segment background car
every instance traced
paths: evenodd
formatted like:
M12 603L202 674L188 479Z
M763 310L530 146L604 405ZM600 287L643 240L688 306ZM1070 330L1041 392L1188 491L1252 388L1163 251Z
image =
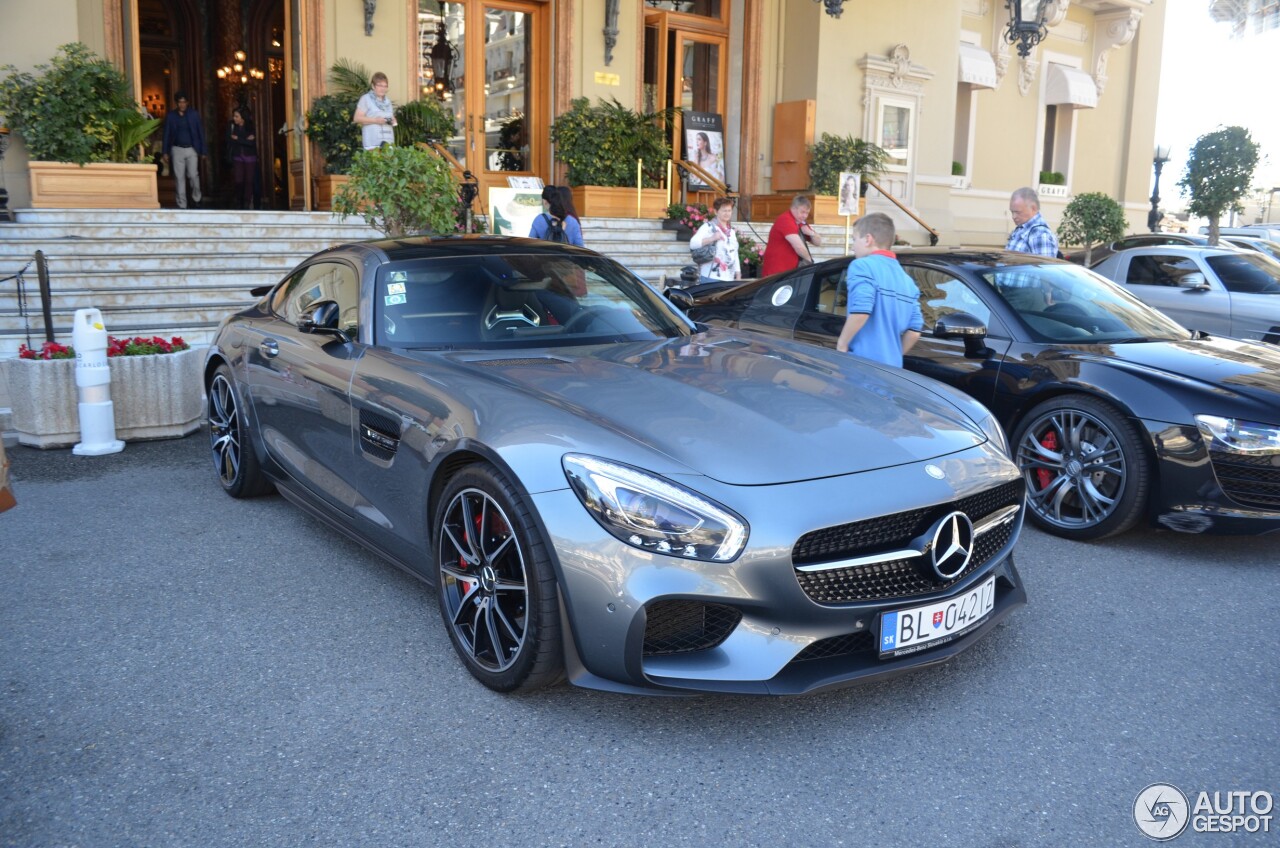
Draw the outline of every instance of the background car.
M1204 246L1208 244L1208 236L1164 232L1162 233L1147 233L1131 235L1105 245L1094 247L1089 255L1089 268L1095 265L1118 251L1140 247L1170 245L1181 245ZM1081 265L1085 264L1086 252L1081 250L1065 255L1068 260Z
M898 253L899 262L920 288L927 332L904 359L907 369L953 385L989 406L1007 430L1028 490L1029 515L1039 527L1066 538L1096 539L1119 533L1143 519L1187 532L1266 533L1280 528L1280 348L1194 334L1097 275L1067 262L1007 252L916 249ZM752 282L695 302L674 289L668 295L699 321L833 347L845 320L847 257Z
M1145 303L1163 312L1188 328L1243 339L1280 343L1280 263L1260 253L1229 248L1187 248L1169 246L1133 249L1114 254L1092 268L1095 272L1120 284Z
M970 646L1026 599L1011 553L1022 523L1023 484L998 424L979 403L941 384L794 344L720 330L701 332L635 275L594 252L534 240L458 236L390 240L342 246L307 259L255 305L223 322L206 360L211 454L218 481L231 496L246 497L275 488L292 501L438 588L439 611L458 655L476 679L499 691L538 688L566 676L576 684L619 691L723 691L790 694L851 684L946 660Z
M1220 236L1220 245L1229 246L1245 250L1251 250L1260 252L1276 260L1280 260L1280 243L1257 237L1237 236Z
M1220 227L1218 235L1232 235L1263 238L1274 241L1280 241L1280 223L1273 223L1269 224L1251 224L1234 227ZM1208 226L1200 227L1200 233L1205 236L1208 232Z

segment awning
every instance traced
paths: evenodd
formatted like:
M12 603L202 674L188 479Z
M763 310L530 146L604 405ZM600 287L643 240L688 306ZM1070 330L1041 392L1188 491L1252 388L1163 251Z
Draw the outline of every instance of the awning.
M1098 92L1096 84L1090 75L1078 69L1054 63L1048 63L1045 96L1045 105L1069 105L1081 108L1096 108L1098 101Z
M977 46L961 43L959 47L959 72L958 83L966 83L978 88L995 88L998 81L994 62L990 53Z

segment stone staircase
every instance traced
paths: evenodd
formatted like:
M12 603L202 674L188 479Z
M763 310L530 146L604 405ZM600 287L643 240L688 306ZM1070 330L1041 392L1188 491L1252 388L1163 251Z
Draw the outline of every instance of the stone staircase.
M74 310L94 306L102 311L107 330L114 336L181 336L194 346L207 345L223 317L252 303L250 288L272 284L303 259L334 244L378 237L378 233L356 219L340 220L327 213L189 210L18 210L16 223L0 223L0 279L14 275L43 250L48 265L53 331L58 342L69 343ZM690 264L688 245L656 220L595 218L582 221L586 246L610 256L650 283L660 286L664 278L677 278L681 267ZM21 304L16 280L0 281L0 359L15 356L21 343L39 347L45 334L35 263L24 273L25 300ZM818 227L828 245L813 252L819 261L843 252L843 227ZM0 384L0 433L8 428L8 387ZM769 224L751 224L761 239L767 239ZM745 223L735 225L749 236L755 237Z

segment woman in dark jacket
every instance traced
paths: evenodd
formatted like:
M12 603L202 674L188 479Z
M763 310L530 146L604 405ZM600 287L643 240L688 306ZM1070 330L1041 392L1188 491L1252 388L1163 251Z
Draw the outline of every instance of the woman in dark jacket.
M236 107L232 113L232 123L227 136L231 155L235 188L234 197L239 208L253 209L255 177L258 162L256 138L251 120L243 107Z

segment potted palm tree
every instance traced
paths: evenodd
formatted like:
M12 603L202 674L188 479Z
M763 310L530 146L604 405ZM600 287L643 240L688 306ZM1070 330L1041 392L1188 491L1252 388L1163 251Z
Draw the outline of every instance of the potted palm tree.
M884 174L888 153L874 143L848 135L842 137L823 133L818 142L810 147L810 186L815 195L814 204L814 217L815 221L834 222L838 216L839 200L838 199L840 173L860 173L861 185L858 204L860 215L865 213L865 198L869 185L868 181Z
M160 124L147 116L132 97L129 85L121 72L81 43L62 45L48 65L37 65L33 73L20 71L11 64L0 70L7 74L0 82L0 110L11 129L23 139L28 153L32 206L38 208L159 208L155 165L142 162L141 144Z
M643 114L628 108L615 99L592 106L587 98L579 98L552 124L551 135L558 160L567 166L567 180L573 187L575 206L583 216L664 218L667 206L667 194L662 185L671 151L669 141L672 110ZM641 183L637 199L637 181Z

